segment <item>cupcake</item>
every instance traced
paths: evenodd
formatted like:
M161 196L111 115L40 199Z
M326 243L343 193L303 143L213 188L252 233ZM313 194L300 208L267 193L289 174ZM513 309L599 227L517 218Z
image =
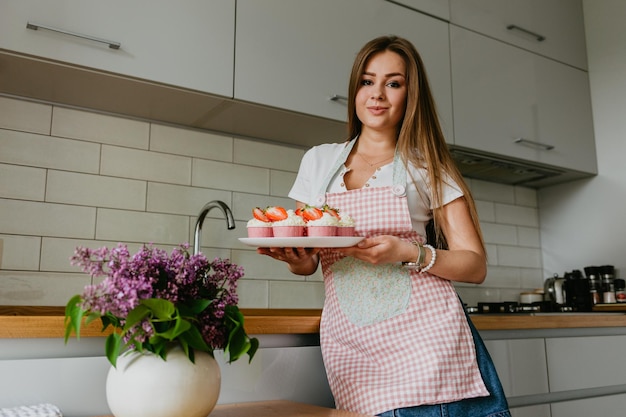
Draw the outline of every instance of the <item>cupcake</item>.
M253 238L262 238L273 237L273 226L271 222L262 221L255 218L253 218L248 221L247 226L248 237Z
M295 213L294 210L290 209L286 211L287 217L282 220L274 221L272 224L272 228L274 237L300 237L304 236L305 222L303 218Z
M336 236L338 226L339 222L337 218L328 212L324 212L320 218L315 220L309 220L307 223L307 235L310 237L321 237Z
M343 215L340 219L337 229L337 236L347 236L351 237L355 235L355 221L351 216L347 215Z

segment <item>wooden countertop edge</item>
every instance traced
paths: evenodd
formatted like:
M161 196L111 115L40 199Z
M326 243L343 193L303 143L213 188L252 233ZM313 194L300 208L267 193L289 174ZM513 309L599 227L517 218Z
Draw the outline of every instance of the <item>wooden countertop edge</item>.
M330 408L323 407L302 403L284 400L271 400L266 401L226 404L218 404L210 414L211 417L241 417L246 416L269 417L368 417L368 415ZM112 415L98 416L99 417L113 417Z
M60 307L26 307L0 306L0 338L55 338L64 337L64 309ZM303 334L318 333L320 320L321 310L317 309L241 309L245 317L244 323L247 333L251 335L270 334ZM97 320L81 328L80 337L101 337L110 334L101 332L101 322Z
M504 315L472 315L471 318L478 330L513 330L602 327L626 327L626 314L604 313L599 312L586 315L569 314L541 315L535 316L518 314ZM64 324L63 307L26 307L0 306L0 338L64 338ZM244 325L249 335L275 334L314 334L319 332L321 309L242 309L245 319ZM100 337L104 335L101 331L101 324L97 321L81 328L81 337Z

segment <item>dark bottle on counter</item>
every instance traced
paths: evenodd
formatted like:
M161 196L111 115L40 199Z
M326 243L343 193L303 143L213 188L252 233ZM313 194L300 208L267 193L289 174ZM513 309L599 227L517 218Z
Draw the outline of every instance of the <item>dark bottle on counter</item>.
M626 281L623 279L614 279L615 296L617 304L618 303L626 303Z
M601 283L599 275L599 268L595 266L589 266L584 268L585 273L589 282L590 292L590 297L592 305L600 304L602 299L602 292Z
M564 287L566 295L566 302L567 306L571 307L572 311L582 312L591 311L592 309L592 303L589 280L583 276L580 270L574 270L570 273L564 273L565 278Z

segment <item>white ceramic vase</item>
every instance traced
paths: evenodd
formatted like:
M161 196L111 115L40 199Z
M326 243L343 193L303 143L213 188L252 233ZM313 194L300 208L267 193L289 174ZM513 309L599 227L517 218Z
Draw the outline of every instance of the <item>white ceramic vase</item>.
M195 351L195 363L191 362L181 348L177 347L170 350L165 361L158 356L148 352L143 353L131 352L120 356L117 361L117 367L109 370L106 383L107 402L114 417L207 417L218 401L221 383L221 375L219 365L209 353Z

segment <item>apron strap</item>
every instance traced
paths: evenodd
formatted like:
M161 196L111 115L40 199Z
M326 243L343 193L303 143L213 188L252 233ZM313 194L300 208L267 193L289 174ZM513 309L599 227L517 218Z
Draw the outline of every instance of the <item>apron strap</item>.
M331 168L328 172L324 180L321 184L316 196L315 203L318 207L324 205L326 201L326 192L332 180L341 167L344 165L348 157L358 138L354 138L348 143L340 154ZM406 168L399 153L396 150L393 163L393 180L392 193L398 197L402 197L406 195L407 174Z

